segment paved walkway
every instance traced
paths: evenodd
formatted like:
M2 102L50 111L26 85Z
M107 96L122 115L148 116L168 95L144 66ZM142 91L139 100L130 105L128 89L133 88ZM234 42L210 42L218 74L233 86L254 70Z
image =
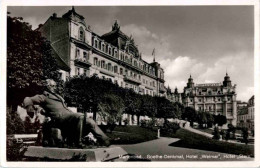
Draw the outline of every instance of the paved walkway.
M252 160L252 158L239 158L239 156L238 155L234 155L216 152L202 150L185 148L180 147L168 146L172 143L179 141L179 139L175 138L171 138L161 137L161 138L154 140L132 145L116 145L122 147L124 150L130 154L135 154L140 157L146 159L148 159L154 161L231 161Z
M200 131L191 127L185 127L182 129L186 129L187 130L195 133L198 134L211 138L213 137L213 135L202 131Z
M191 127L183 127L183 129L185 129L189 131L193 132L197 134L199 134L203 136L205 136L209 138L213 138L213 135L199 130L195 129ZM222 140L225 142L231 143L240 144L244 145L245 143L238 142L234 140L227 140L229 141ZM255 145L253 144L247 144L250 145Z

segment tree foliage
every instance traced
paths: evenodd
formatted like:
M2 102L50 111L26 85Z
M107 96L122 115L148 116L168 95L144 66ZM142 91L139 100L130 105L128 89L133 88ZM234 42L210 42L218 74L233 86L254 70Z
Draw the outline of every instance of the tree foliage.
M115 112L118 112L120 114L125 113L138 116L138 120L137 121L139 125L139 117L147 115L152 118L154 117L167 118L179 118L184 108L181 104L171 102L163 97L153 97L149 95L142 95L138 94L131 89L122 88L108 80L99 79L96 75L89 77L83 76L76 76L72 77L67 81L65 83L65 99L69 106L75 106L80 110L84 112L93 112L94 119L96 119L95 114L98 113L105 116L109 115L115 116ZM115 118L119 119L118 116Z
M22 101L26 96L31 96L37 93L41 93L43 88L43 80L47 78L51 78L58 81L59 77L55 60L52 56L50 43L44 38L41 35L38 31L33 31L28 23L22 21L22 18L12 17L8 16L7 19L7 100L8 106L12 106L17 107Z

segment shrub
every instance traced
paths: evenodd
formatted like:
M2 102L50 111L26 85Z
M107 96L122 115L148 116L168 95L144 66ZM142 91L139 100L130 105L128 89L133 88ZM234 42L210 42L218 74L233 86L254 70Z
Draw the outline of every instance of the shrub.
M24 154L27 148L26 149L26 145L25 147L22 142L18 143L12 138L8 138L7 136L7 144L6 153L7 161L21 161Z
M128 125L129 124L129 120L130 119L126 118L123 120L124 124L124 125Z
M164 125L161 129L162 134L172 133L175 134L176 133L179 128L180 130L180 127L178 123L170 122L168 122L165 124Z

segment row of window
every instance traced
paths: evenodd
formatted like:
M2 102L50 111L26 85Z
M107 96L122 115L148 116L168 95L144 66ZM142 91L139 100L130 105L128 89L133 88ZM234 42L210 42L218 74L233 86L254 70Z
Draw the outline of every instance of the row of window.
M89 70L84 68L76 67L75 68L75 75L82 75L89 76ZM82 70L83 68L83 72Z
M99 61L97 57L94 57L94 64L95 66L103 68L107 70L115 73L119 73L121 75L125 75L131 77L140 81L141 81L141 75L129 70L125 69L125 72L124 69L120 67L119 69L117 65L113 66L112 65L111 63L107 63L103 60ZM149 85L155 87L155 81L149 81L151 82L147 81L149 80L143 79L143 84Z
M136 67L141 69L146 72L152 75L155 75L155 68L147 64L143 64L138 61L132 58L134 57L132 56L127 55L122 52L120 54L120 58L117 57L119 57L118 52L119 52L117 48L115 47L111 47L111 45L107 44L104 43L104 42L97 40L99 39L94 38L94 48L95 48L107 54L117 58L117 59L121 59L120 60L130 64Z
M135 85L127 83L125 83L125 87L123 82L122 81L120 85L122 87L129 88L133 89L135 92L149 95L154 96L156 95L156 93L150 90L141 88ZM107 80L111 80L109 81L113 82L111 78L107 78L104 76L102 76L102 79ZM116 80L113 81L115 82L113 83L118 84L118 81Z
M80 53L81 50L80 49L76 49L76 52L75 59L82 58L85 60L89 60L90 56L89 52L85 51L83 51L83 55L81 58L81 51Z
M125 61L130 64L141 69L146 72L152 75L155 75L155 68L152 67L147 64L141 65L143 64L137 63L137 60L134 60L133 62L133 58L129 56L129 59L128 56L121 53L120 56L120 60ZM95 48L112 56L118 58L118 52L117 48L113 47L111 47L111 45L105 43L95 38L94 39L94 46ZM86 42L85 41L85 32L83 27L80 27L79 30L79 34L78 36L80 41ZM160 75L161 77L161 72Z

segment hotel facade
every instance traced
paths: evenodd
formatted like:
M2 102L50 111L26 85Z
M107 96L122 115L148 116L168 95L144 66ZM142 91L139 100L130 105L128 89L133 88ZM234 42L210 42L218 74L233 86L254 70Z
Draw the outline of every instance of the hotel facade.
M43 25L39 25L38 31L50 41L54 54L60 69L61 77L64 81L68 76L83 75L89 76L96 75L100 78L106 79L118 84L120 86L126 88L132 88L136 93L143 94L147 94L153 96L166 96L166 89L164 85L164 70L161 68L159 63L154 60L151 64L142 59L142 55L139 50L132 37L133 36L128 36L121 31L117 20L112 27L111 31L101 36L95 33L91 30L90 26L86 24L84 17L77 13L74 8L74 7L61 17L59 17L54 13Z
M198 84L194 84L193 80L191 76L190 77L182 95L182 101L184 106L187 107L191 107L198 111L208 112L209 113L217 115L220 114L226 116L227 120L227 124L231 124L235 126L236 126L237 122L237 112L236 89L236 85L232 85L230 78L227 73L226 75L223 82L224 83L212 83Z

